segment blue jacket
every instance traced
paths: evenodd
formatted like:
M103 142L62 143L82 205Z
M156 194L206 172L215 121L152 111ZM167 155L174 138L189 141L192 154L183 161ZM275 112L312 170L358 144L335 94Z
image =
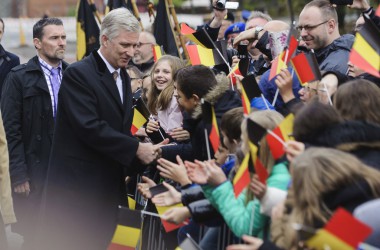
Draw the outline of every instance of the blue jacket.
M262 75L259 82L259 86L265 98L272 104L274 99L275 94L277 90L277 85L275 84L275 80L277 76L273 78L273 79L269 81L268 78L269 80L270 69L269 69ZM298 77L294 72L293 77L293 83L292 87L293 89L293 93L297 99L298 98L299 98L298 90L299 91L301 87ZM277 109L276 110L282 107L284 103L280 94L278 94L278 97L275 105L273 106ZM289 69L290 73L292 73L294 69L290 68Z
M348 67L347 63L349 60L349 56L355 37L350 34L345 34L337 39L332 43L326 47L318 50L315 50L315 54L320 67L320 70L325 71L331 70L332 71L337 71L343 74L347 74Z

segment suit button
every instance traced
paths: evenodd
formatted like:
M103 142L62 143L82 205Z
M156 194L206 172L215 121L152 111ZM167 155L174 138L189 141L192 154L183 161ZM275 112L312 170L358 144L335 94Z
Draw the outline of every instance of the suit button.
M38 159L37 158L36 163L40 163L40 160Z
M39 141L43 140L42 139L41 135L36 135L36 139Z

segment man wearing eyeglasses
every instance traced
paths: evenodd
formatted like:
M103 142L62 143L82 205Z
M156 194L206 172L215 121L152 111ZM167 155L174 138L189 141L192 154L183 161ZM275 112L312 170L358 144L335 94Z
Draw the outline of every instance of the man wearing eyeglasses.
M308 48L314 50L315 54L321 70L328 71L337 71L343 74L347 73L348 68L347 64L350 51L354 41L354 36L350 34L340 35L338 27L338 17L335 8L331 6L330 2L325 0L314 0L305 5L305 6L301 12L299 18L299 23L297 27L303 40Z
M146 73L150 71L154 63L152 45L156 45L156 41L155 37L150 33L145 31L140 33L139 38L134 55L132 59L133 64L132 62L131 64L136 66L142 73Z

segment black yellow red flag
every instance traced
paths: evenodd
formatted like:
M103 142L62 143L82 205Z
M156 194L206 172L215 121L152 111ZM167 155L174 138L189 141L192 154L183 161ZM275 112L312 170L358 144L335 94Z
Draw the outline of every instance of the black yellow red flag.
M124 1L126 0L108 0L105 13L106 14L110 11L114 9L120 8L123 7L129 9L132 13L133 9L132 4L130 0Z
M159 0L156 11L156 17L153 26L153 33L157 44L163 46L164 51L168 54L174 56L179 56L179 52L172 23L170 18L169 11L166 0Z
M351 63L370 74L371 74L379 78L380 76L380 41L379 39L380 35L380 31L372 21L364 16L365 22L361 29L356 33L355 41L351 50L350 57L349 59Z
M145 104L140 97L138 100L137 98L134 108L134 114L132 123L131 130L132 135L135 135L138 130L148 121L150 114L148 109Z
M304 86L309 82L315 81L317 80L321 80L322 76L314 53L301 53L291 59L291 62L299 80L302 86Z
M116 228L112 239L110 244L106 250L135 250L141 235L141 212L137 210L131 210L125 207L120 206L118 213L118 223Z
M89 4L88 0L80 0L78 3L76 17L77 23L76 27L77 35L77 60L80 60L89 55L92 51L100 47L99 38L100 30L95 18L94 13L96 12L96 8L94 4Z
M218 149L220 142L220 135L218 125L214 108L209 102L205 101L202 104L202 113L203 121L205 125L205 127L208 131L209 135L209 140L214 152L215 153Z

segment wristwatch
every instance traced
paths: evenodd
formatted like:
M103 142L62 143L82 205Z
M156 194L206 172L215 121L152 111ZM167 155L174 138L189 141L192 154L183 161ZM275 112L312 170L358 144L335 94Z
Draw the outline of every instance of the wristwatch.
M259 32L263 30L263 27L260 26L256 26L255 29L255 37L253 38L258 39L258 36Z

